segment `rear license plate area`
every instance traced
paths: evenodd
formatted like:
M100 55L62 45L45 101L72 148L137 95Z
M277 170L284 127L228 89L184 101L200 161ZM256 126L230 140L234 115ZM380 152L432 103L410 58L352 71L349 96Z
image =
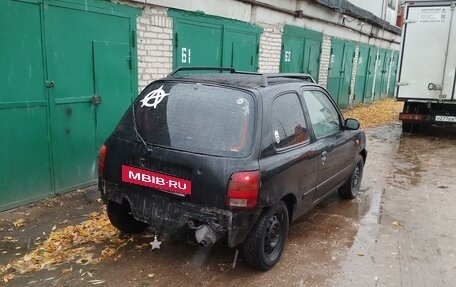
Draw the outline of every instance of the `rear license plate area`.
M139 185L156 189L166 192L182 196L191 195L191 181L189 180L173 176L144 169L133 167L126 165L122 165L122 182Z

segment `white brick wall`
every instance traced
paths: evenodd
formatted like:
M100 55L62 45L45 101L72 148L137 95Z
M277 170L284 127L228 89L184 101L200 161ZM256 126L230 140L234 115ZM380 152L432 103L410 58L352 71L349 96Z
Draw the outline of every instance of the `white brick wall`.
M355 94L356 76L358 68L359 52L359 45L356 45L355 49L355 53L353 61L353 65L351 77L350 90L349 101L349 105L353 105L352 104L354 100Z
M266 73L268 72L275 73L279 72L280 64L281 53L282 39L282 27L264 27L264 31L261 35L260 41L259 62L259 73Z
M173 63L173 35L172 18L167 16L167 9L148 5L143 8L143 14L137 18L137 35L138 57L138 87L140 91L148 84L152 81L165 76L172 71Z
M327 35L323 35L322 48L321 50L320 65L318 83L322 86L326 88L327 84L328 72L330 62L331 46L331 37Z
M375 97L376 96L375 91L376 84L380 84L378 83L376 83L377 75L379 68L379 55L380 51L381 50L377 49L375 61L374 72L373 79L372 92L371 101L373 101Z

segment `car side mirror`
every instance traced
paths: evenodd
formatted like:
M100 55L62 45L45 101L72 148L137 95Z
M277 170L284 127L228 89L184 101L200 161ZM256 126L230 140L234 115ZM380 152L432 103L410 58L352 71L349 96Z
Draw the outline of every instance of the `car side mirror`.
M360 126L360 122L359 124L358 120L350 118L347 118L345 121L345 129L348 130L358 130Z

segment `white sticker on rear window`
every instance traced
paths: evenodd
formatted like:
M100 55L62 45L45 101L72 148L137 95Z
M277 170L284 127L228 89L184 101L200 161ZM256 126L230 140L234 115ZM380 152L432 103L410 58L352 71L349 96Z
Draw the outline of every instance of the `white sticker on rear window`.
M279 144L280 142L280 136L278 131L276 130L275 129L274 134L276 143Z
M141 107L145 106L148 107L152 107L156 108L159 103L167 96L169 95L163 89L163 84L161 87L157 89L152 91L145 96L140 102L142 103ZM153 101L151 104L150 101L153 100Z

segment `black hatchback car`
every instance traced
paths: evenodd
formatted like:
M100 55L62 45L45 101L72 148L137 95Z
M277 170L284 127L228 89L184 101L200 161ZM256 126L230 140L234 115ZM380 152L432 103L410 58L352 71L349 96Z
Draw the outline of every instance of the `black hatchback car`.
M326 90L315 83L310 76L301 74L256 74L237 72L232 69L216 69L217 73L202 73L179 76L175 73L149 84L135 100L101 150L99 158L99 188L112 224L120 230L129 233L139 232L149 227L162 238L184 233L201 246L209 246L222 239L231 247L242 246L245 260L250 265L263 270L269 269L279 260L285 245L289 223L298 218L330 194L338 191L341 197L351 199L357 196L366 159L365 136L355 119L345 119Z

